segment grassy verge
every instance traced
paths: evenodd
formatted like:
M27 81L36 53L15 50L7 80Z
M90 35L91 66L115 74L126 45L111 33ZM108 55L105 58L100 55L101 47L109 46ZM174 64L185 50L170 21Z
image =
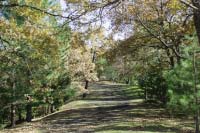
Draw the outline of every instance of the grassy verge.
M144 97L144 92L140 87L136 86L126 86L123 91L124 94L122 94L131 99L143 99Z

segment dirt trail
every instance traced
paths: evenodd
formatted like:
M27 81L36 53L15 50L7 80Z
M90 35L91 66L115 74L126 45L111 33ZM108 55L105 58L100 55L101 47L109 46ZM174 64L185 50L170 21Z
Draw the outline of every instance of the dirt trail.
M169 119L164 110L165 109L160 108L155 105L145 104L142 99L136 99L127 96L125 93L127 86L120 84L115 84L107 82L101 82L97 83L90 84L90 93L85 99L72 102L63 106L60 111L46 117L30 123L26 123L19 125L13 129L7 129L2 132L17 133L23 132L26 133L67 133L71 132L76 133L91 133L95 132L102 133L121 133L144 132L148 133L173 132L191 132L192 126L192 121L184 121L181 119Z

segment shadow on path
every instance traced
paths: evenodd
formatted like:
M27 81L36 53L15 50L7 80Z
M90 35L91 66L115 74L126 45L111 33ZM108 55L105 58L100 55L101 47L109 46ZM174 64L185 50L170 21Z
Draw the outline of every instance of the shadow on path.
M192 121L184 121L181 119L169 119L168 115L165 112L165 110L155 105L144 103L140 100L130 100L130 98L125 95L124 91L127 87L126 85L114 84L102 82L98 83L90 84L90 94L83 100L75 101L64 106L63 108L65 110L49 116L38 121L33 122L28 125L24 125L18 128L12 130L8 130L8 132L17 132L50 133L67 133L71 132L76 133L91 133L95 132L110 133L115 132L119 133L140 131L147 132L176 132L178 133L191 132ZM70 108L72 104L77 108Z
M160 116L164 115L162 111L151 106L144 108L145 105L141 104L137 104L139 105L124 105L109 107L87 108L86 108L64 111L44 119L43 122L44 125L40 129L45 129L49 131L58 132L94 132L108 130L121 130L142 131L155 131L166 132L170 131L179 132L181 131L179 129L165 126L157 125L151 125L143 126L139 125L133 126L127 125L120 125L120 124L133 122L142 122L145 124L144 120L153 120L160 117ZM165 116L161 117L164 118Z

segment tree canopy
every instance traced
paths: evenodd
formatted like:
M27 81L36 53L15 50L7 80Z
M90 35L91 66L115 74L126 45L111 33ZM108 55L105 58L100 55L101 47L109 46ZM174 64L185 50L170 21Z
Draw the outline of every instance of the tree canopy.
M85 83L85 89L88 89L88 83L100 80L110 80L138 86L143 90L144 100L153 100L161 102L172 114L181 113L195 116L198 126L199 108L198 100L199 96L199 56L200 34L200 0L192 0L190 1L182 0L91 0L2 0L0 2L0 111L0 125L10 120L11 126L15 126L16 117L20 122L24 117L29 123L33 117L35 117L54 112L67 101L82 94L78 93L82 88L74 82L81 84ZM199 130L197 125L195 131Z

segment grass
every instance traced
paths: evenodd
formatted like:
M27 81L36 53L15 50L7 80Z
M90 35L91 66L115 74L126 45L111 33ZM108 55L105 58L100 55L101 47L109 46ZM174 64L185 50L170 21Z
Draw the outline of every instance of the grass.
M188 119L176 118L170 118L165 109L160 107L155 104L143 102L142 97L142 90L136 86L128 86L120 84L103 83L98 83L90 85L90 93L85 99L74 101L63 106L60 111L48 116L41 119L32 123L26 123L14 129L6 130L9 132L17 132L21 131L26 132L31 131L35 133L44 132L66 132L105 133L159 133L163 132L168 133L188 133L194 131L194 124L193 120Z
M123 91L125 96L131 99L134 99L143 98L144 91L140 88L137 86L126 86L126 87Z

